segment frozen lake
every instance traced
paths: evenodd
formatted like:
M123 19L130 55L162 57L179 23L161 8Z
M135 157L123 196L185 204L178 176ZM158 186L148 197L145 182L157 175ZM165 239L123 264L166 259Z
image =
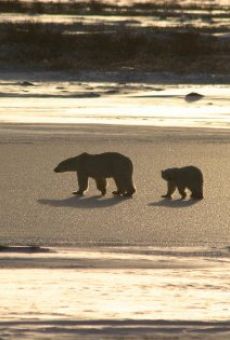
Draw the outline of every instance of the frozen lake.
M15 74L15 78L0 80L1 164L8 164L1 168L1 206L3 211L1 219L2 243L12 245L42 244L48 247L46 252L31 252L24 248L12 248L0 252L1 279L0 284L0 332L3 339L82 339L83 335L90 339L113 339L119 336L133 335L133 339L171 339L173 334L179 339L228 339L230 332L230 284L229 220L228 211L229 198L228 163L229 145L228 130L230 123L230 86L225 84L213 85L198 85L190 84L176 85L163 83L111 81L42 80L37 77L27 79ZM92 183L85 198L78 200L70 194L75 185L75 178L68 176L58 177L53 172L54 165L69 154L81 153L83 149L95 153L104 150L116 150L129 154L135 163L135 175L138 191L133 200L122 202L115 202L113 197L99 198ZM159 200L166 186L159 179L161 169L178 160L178 155L189 164L195 161L205 172L205 200L197 204L176 199L166 204ZM209 127L217 129L165 129L171 127ZM200 98L186 97L189 93L200 93ZM215 186L211 186L213 173L217 174ZM164 126L163 130L151 128L146 126ZM34 123L34 125L8 124L2 123ZM99 124L111 124L106 130ZM137 125L131 131L129 125ZM175 248L173 244L186 246ZM159 246L168 243L170 247ZM80 243L86 246L77 248ZM110 242L114 247L106 246Z
M0 253L0 264L1 270L0 293L1 302L0 313L0 331L4 330L5 326L10 326L9 339L17 335L36 338L42 335L65 335L94 334L99 331L103 335L123 335L125 329L134 334L145 334L152 331L163 333L172 329L190 335L194 332L198 335L207 332L212 333L230 331L230 307L229 283L230 277L230 255L228 247L220 249L204 247L182 248L126 247L94 247L92 248L50 248L48 253L31 253L16 250Z

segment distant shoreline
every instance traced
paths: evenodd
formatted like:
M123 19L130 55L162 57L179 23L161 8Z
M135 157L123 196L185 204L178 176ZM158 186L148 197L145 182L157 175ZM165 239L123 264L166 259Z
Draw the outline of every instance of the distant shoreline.
M0 80L7 81L15 80L22 81L55 81L59 82L66 81L93 82L107 82L130 83L169 84L167 85L180 84L208 84L212 85L219 84L230 84L230 74L214 73L195 73L159 72L143 71L125 67L119 69L121 70L111 70L107 71L97 70L51 71L44 68L28 68L15 66L13 72L11 67L3 67L0 71Z

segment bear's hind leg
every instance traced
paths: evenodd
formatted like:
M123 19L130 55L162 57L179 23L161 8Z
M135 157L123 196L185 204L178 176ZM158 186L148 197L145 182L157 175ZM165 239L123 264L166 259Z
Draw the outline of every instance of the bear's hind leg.
M104 196L106 193L106 179L104 178L96 178L95 181L96 181L96 185L98 190L101 191L102 196Z
M125 197L132 197L132 196L136 191L136 190L133 184L132 179L122 176L122 178L114 178L117 187L117 191L114 191L113 194Z
M120 196L124 194L124 189L125 191L124 186L123 181L122 181L118 178L115 177L114 180L117 187L117 190L112 192L114 194L112 195L119 196Z
M201 191L194 190L196 191L194 191L193 189L191 196L192 199L203 199L203 192Z
M127 178L125 182L125 191L123 195L125 197L132 197L132 196L136 191L135 187L134 186L133 182L131 178Z
M191 198L194 199L203 199L203 185L201 184L198 185L197 184L195 188L194 185L190 188L189 188L191 191Z
M201 193L194 193L196 194L192 193L191 196L192 199L200 200L203 199L203 194Z

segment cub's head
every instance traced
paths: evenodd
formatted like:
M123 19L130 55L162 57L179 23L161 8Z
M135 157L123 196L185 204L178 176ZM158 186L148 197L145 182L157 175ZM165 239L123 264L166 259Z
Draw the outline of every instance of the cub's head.
M88 153L83 153L75 157L71 158L69 158L59 163L55 169L54 168L54 172L59 173L71 171L78 171L79 166L81 166L86 158L87 158Z
M162 170L161 172L161 176L164 180L169 181L170 181L174 180L177 174L177 172L178 168L170 168L168 169Z

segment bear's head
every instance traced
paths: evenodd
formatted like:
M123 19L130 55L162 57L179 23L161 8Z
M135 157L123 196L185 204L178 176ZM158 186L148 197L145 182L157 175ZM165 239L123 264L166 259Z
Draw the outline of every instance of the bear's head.
M71 171L78 171L79 166L82 166L85 159L88 155L87 153L83 153L75 157L71 158L69 158L59 163L55 169L54 168L54 172L59 173Z
M54 170L56 173L60 173L70 171L72 171L72 166L73 168L72 162L73 164L72 160L74 159L70 158L65 160L61 162L60 162Z
M177 172L178 168L169 168L171 169L162 170L161 172L161 176L164 180L169 181L171 181L175 179Z

